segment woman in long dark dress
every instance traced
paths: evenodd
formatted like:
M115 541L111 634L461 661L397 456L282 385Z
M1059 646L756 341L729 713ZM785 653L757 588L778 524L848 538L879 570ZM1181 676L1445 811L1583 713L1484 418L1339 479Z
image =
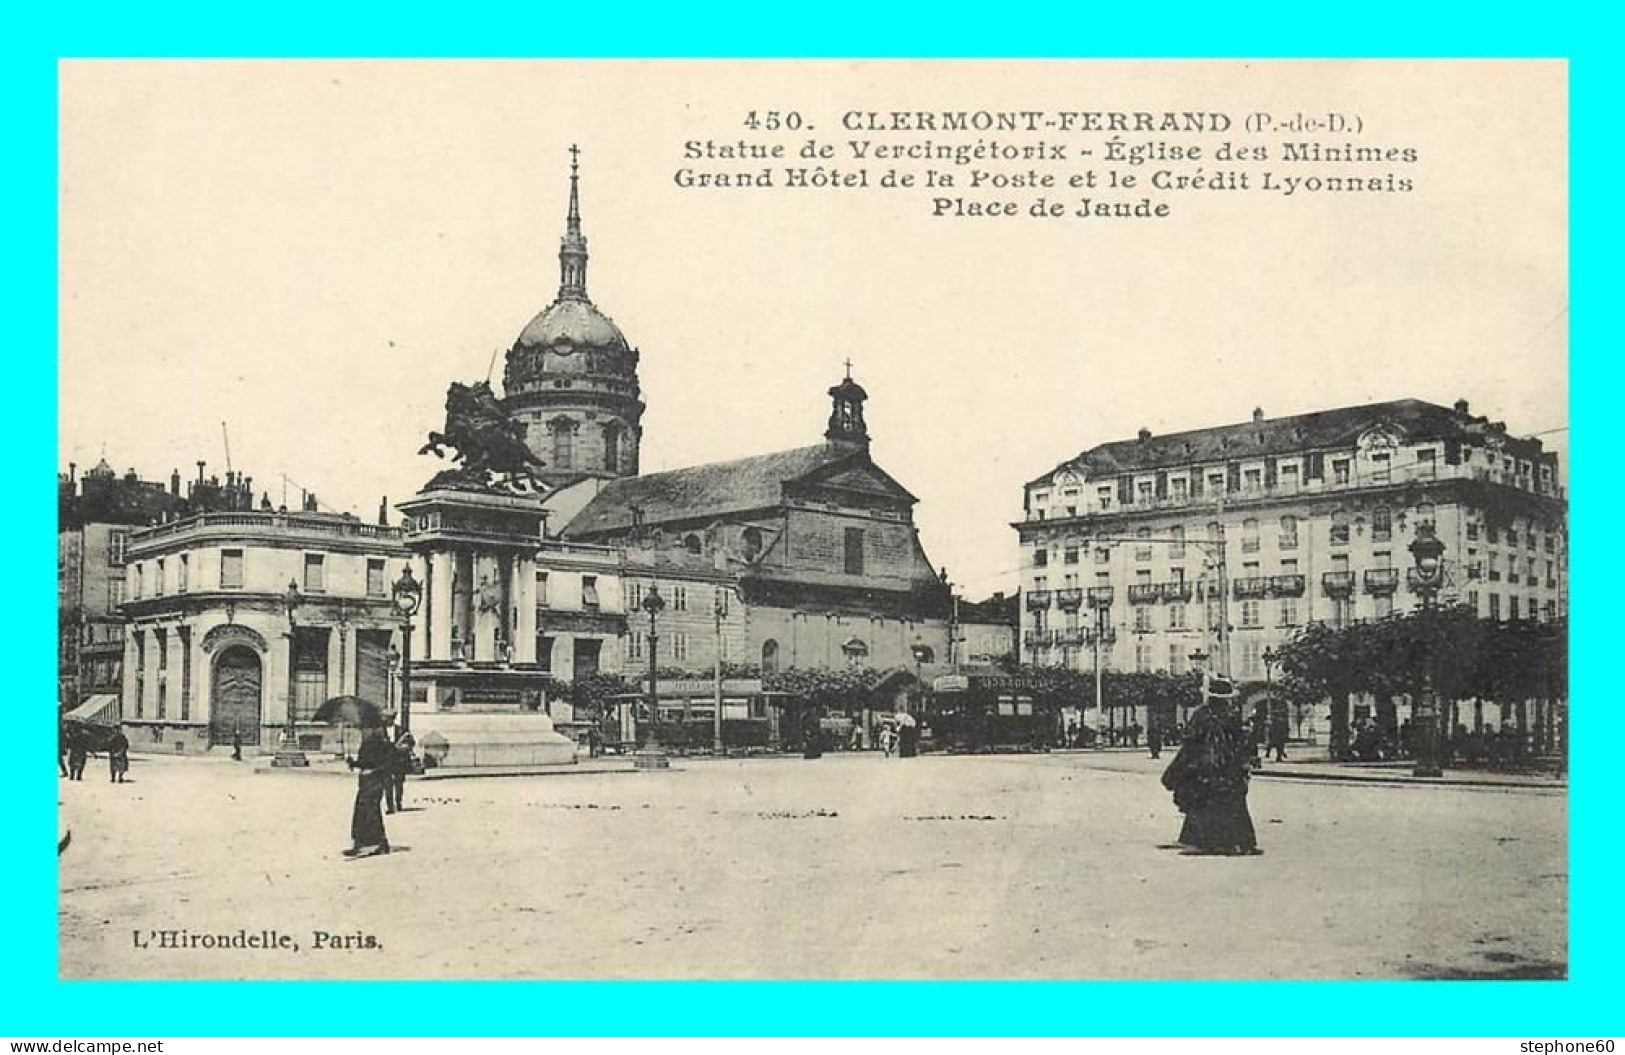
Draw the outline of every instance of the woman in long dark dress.
M392 779L394 751L383 728L373 727L364 730L357 756L349 764L358 771L358 785L352 817L352 849L345 851L345 856L361 856L366 854L390 852L381 809L386 786Z
M1207 702L1190 716L1181 749L1162 777L1164 786L1173 792L1175 804L1186 816L1178 842L1198 853L1227 854L1261 854L1246 803L1253 744L1234 700L1235 690L1227 679L1211 678L1204 692Z

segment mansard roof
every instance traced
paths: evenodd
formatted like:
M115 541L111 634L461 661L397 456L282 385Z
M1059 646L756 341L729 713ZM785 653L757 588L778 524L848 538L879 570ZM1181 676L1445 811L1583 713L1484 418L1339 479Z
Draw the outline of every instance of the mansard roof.
M1491 434L1501 437L1508 453L1535 461L1555 459L1555 455L1543 453L1539 440L1508 437L1504 425L1466 412L1413 399L1402 399L1276 418L1267 418L1158 436L1143 432L1140 438L1109 442L1086 450L1030 482L1029 486L1048 484L1063 469L1082 470L1087 477L1107 477L1121 473L1201 465L1352 447L1363 433L1377 425L1396 426L1407 440L1457 439L1467 443L1481 443Z

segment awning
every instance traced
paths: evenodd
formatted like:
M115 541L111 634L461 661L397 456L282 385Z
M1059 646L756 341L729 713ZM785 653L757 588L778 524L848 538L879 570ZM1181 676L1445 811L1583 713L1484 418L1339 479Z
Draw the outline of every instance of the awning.
M93 694L77 707L69 711L65 716L66 720L89 724L116 726L120 724L119 707L119 697L115 694Z

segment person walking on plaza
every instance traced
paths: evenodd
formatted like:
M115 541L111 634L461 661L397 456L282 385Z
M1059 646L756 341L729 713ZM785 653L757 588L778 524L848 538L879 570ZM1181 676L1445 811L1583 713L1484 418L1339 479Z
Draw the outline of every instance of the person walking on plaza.
M882 727L880 737L884 758L891 758L897 748L897 734L892 725L887 724Z
M390 853L390 847L385 829L381 805L392 767L393 751L383 726L372 726L364 729L361 743L356 757L349 760L349 765L358 771L358 783L352 816L352 848L343 852L347 858Z
M1284 710L1272 713L1269 724L1269 749L1273 756L1273 761L1287 761L1285 750L1289 733L1287 716Z
M392 813L404 809L404 790L407 778L415 769L415 739L409 730L402 730L394 744L394 764L391 770L391 786L387 800L393 803Z
M70 737L68 728L59 711L58 734L58 751L60 776L65 777L69 776L69 770L67 758L69 749L69 741Z
M129 768L129 742L121 726L115 730L108 748L109 769L111 782L122 783Z
M1150 757L1154 759L1160 758L1161 749L1163 744L1162 727L1159 718L1155 714L1148 716L1147 731L1147 741Z
M81 782L88 757L88 751L83 733L75 729L70 729L68 735L69 744L68 759L68 775L70 780Z
M1235 686L1226 678L1211 676L1204 690L1205 703L1190 716L1181 748L1161 779L1165 787L1173 793L1174 803L1186 818L1177 842L1197 854L1247 855L1261 853L1246 802L1254 746L1235 703Z

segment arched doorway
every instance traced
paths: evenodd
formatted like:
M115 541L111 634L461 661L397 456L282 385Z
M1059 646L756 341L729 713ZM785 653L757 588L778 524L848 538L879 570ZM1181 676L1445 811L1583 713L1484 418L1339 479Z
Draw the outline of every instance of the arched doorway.
M779 672L779 645L775 639L768 639L763 643L762 650L761 670L764 675L775 674Z
M210 726L211 745L230 745L237 735L243 744L251 745L259 743L262 687L262 666L258 654L248 646L238 645L221 650L215 661L211 683Z

